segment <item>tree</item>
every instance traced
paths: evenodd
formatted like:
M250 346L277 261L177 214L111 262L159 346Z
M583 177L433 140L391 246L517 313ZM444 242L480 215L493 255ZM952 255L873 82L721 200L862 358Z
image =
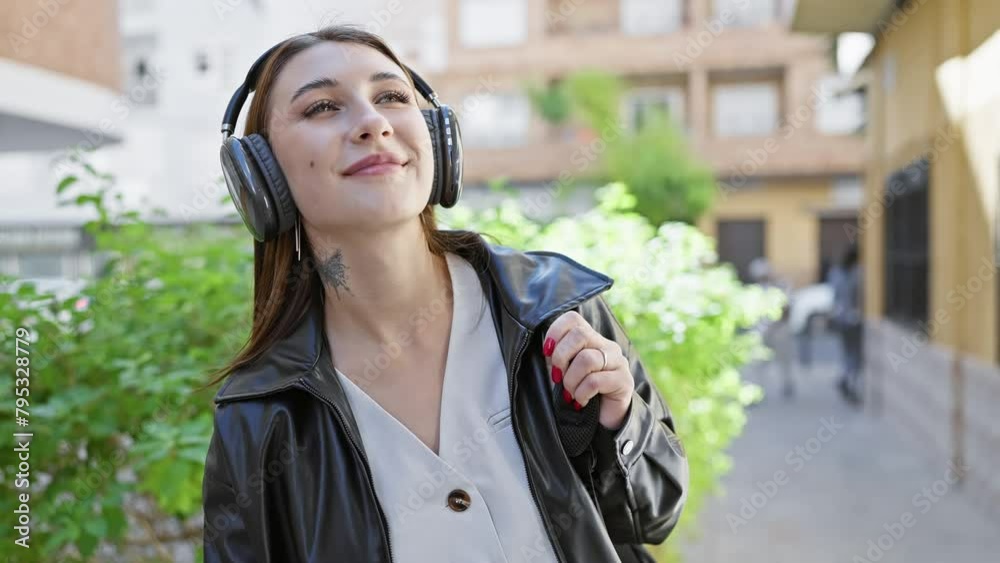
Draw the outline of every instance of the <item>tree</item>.
M605 156L591 171L591 180L600 183L612 181L623 182L637 199L636 211L657 225L670 221L693 223L712 205L716 187L713 171L690 148L688 140L665 113L654 108L645 109L643 124L636 132L621 120L622 95L626 88L621 79L600 71L589 70L574 73L545 89L528 85L527 90L537 112L549 123L562 126L571 117L588 128L593 136L600 136L590 144Z
M657 225L670 221L693 223L711 206L716 189L715 179L711 169L697 158L690 149L686 138L674 125L666 114L657 110L647 112L645 123L636 134L620 137L609 145L606 161L607 171L609 176L626 184L637 201L637 210L652 223Z

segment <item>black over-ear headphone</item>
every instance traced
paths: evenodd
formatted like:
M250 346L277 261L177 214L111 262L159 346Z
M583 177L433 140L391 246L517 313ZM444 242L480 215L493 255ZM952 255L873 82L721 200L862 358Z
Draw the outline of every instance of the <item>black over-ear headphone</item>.
M298 212L283 173L266 139L257 133L241 138L232 136L241 109L250 92L256 90L256 83L262 68L269 56L285 42L269 48L251 67L244 81L233 95L226 109L222 122L223 144L220 151L223 174L234 203L246 226L257 241L271 240L294 226ZM460 129L456 114L448 105L440 103L436 94L420 76L407 66L403 65L412 78L417 91L435 107L421 110L430 133L434 160L433 185L429 204L450 208L456 204L461 194L463 161Z

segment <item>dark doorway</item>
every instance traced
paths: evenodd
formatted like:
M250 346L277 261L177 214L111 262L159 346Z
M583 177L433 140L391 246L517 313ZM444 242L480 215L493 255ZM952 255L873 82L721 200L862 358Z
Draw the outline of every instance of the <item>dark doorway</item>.
M929 187L929 159L922 158L888 176L886 189L897 195L891 205L886 206L885 217L885 316L904 324L926 321L928 309L929 221L928 197Z
M830 267L840 262L851 243L856 241L858 234L858 224L856 216L850 217L836 217L820 218L819 265L817 282L821 283L826 281Z
M748 268L751 261L756 258L765 256L765 220L719 220L717 224L719 261L731 263L736 269L741 280L746 283L750 281Z

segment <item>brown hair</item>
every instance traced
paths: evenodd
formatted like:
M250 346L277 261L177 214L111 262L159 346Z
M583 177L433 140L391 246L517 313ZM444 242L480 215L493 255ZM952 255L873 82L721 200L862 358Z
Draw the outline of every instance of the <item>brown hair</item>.
M212 386L244 367L251 365L263 357L272 346L293 332L304 316L321 294L322 282L315 266L316 260L307 236L301 239L303 258L301 262L296 260L294 229L281 233L276 239L263 242L254 241L253 321L249 339L229 364L211 374L212 380L198 390ZM331 41L366 45L379 51L399 66L412 86L413 80L407 69L383 39L376 35L349 25L334 25L287 39L263 64L249 109L243 135L258 133L267 138L268 108L272 88L277 76L290 59L302 51L323 41ZM427 205L419 216L430 253L443 257L445 252L459 253L462 249L473 249L465 255L474 256L477 269L483 267L481 260L485 260L481 235L470 230L438 230L433 206Z

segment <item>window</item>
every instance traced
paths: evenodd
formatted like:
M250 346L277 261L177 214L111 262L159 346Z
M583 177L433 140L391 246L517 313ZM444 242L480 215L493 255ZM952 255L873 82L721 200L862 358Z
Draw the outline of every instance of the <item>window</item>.
M208 72L210 68L209 59L207 53L200 51L195 54L195 68L199 74L204 74Z
M463 110L460 116L463 141L466 146L491 148L517 146L524 143L530 122L531 110L530 102L523 94L503 94L473 95L466 97L461 106Z
M61 254L53 253L32 253L19 255L19 277L26 278L59 277L63 276L63 263Z
M661 34L676 31L682 27L684 18L684 0L621 0L621 14L622 28L625 33L635 35Z
M928 213L929 161L924 157L888 176L886 199L885 221L885 317L908 324L927 320L928 302Z
M751 27L765 25L778 19L778 0L714 0L715 17L724 24L734 27Z
M760 83L722 84L713 87L713 117L715 134L721 137L748 136L761 136L769 134L777 130L779 119L779 89L776 83Z
M155 35L148 34L124 38L123 55L125 93L128 97L130 103L141 105L155 105L157 101L157 93L161 78L155 67L153 59L157 43Z
M619 28L619 2L568 0L547 0L545 17L548 31L555 34L564 33L586 34L591 33L610 32Z
M625 98L625 121L634 132L640 130L650 115L651 111L657 110L668 114L675 125L683 129L685 125L684 95L682 87L652 87L632 90Z
M527 32L526 0L460 0L459 17L460 43L467 47L485 47L517 44L525 40Z
M122 8L129 14L150 14L155 10L156 6L155 0L125 0L122 5Z
M835 135L857 133L864 125L864 98L860 93L847 90L850 86L850 77L839 75L832 75L823 78L817 83L818 98L815 117L817 130L821 133Z
M196 45L189 55L190 80L189 87L193 89L207 91L228 90L243 80L243 76L233 78L232 47L224 43Z
M864 202L864 184L862 178L858 176L841 176L833 179L831 185L831 189L830 202L837 206L843 207L860 208Z

